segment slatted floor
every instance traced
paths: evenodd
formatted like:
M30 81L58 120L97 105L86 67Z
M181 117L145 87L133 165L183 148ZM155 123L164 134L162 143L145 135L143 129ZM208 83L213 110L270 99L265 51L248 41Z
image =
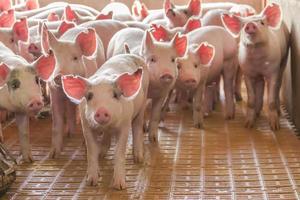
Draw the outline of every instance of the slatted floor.
M85 186L86 161L82 135L80 131L70 138L65 137L65 146L62 156L56 160L49 160L47 156L51 139L51 126L50 119L31 122L31 138L33 146L33 156L36 161L32 164L23 164L18 167L17 180L3 199L26 199L30 200L39 199L84 199L88 200L99 199L189 199L234 199L238 200L249 199L285 199L299 199L300 193L300 142L287 119L283 116L281 120L282 129L275 133L270 130L264 114L259 120L255 129L250 130L243 128L245 109L245 103L240 103L237 107L237 115L235 121L223 121L222 109L218 108L212 117L205 119L205 130L197 130L192 127L191 111L180 112L175 106L166 118L165 127L160 129L160 141L158 146L150 145L145 135L146 162L142 165L137 165L133 163L130 143L128 147L126 166L127 189L123 191L116 191L109 188L110 181L112 177L112 168L113 146L105 158L99 162L102 171L98 187L91 187ZM7 146L15 156L18 152L18 147L16 128L14 124L5 129L4 133Z

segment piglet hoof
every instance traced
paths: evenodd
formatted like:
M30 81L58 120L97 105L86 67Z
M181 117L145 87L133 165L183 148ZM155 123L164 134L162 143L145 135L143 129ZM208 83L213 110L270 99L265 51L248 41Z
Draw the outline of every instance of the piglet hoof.
M52 147L51 149L48 157L51 159L53 159L58 158L61 152L61 151L56 148Z
M122 190L126 189L126 187L125 178L121 177L114 177L113 180L112 184L112 188L116 189L117 190Z
M142 151L140 152L134 152L134 162L137 163L143 163L144 159L144 156Z
M234 114L228 114L225 116L226 120L233 120L235 118Z
M157 134L149 134L149 141L154 144L156 144L158 142L158 138Z
M270 113L269 119L269 123L272 130L275 131L279 130L280 128L279 117L277 112L274 112Z
M149 132L149 128L147 124L145 123L144 122L143 129L144 133L145 133Z
M96 186L98 185L99 173L98 174L97 170L93 170L92 172L88 172L87 175L87 177L86 182L88 186Z
M202 122L198 122L200 123L194 123L194 128L200 129L204 129L204 126Z
M34 162L33 158L31 154L25 156L21 155L19 156L16 161L18 165L22 164L23 163L29 163L29 164Z
M235 96L236 101L239 102L243 101L242 95L240 93L236 93Z

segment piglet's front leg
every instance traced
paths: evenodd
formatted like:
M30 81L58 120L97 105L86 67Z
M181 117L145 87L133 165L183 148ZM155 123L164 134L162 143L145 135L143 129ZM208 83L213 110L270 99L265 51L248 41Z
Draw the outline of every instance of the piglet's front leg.
M194 127L197 128L203 128L203 104L202 106L203 99L203 95L205 88L205 82L200 82L200 83L194 95L193 102L193 115Z
M125 164L126 150L128 138L130 127L130 122L129 122L124 125L117 135L116 145L114 161L114 173L113 177L112 186L114 189L121 190L126 188L125 178L126 174L125 168Z
M22 160L25 162L29 163L33 162L33 158L32 157L30 144L29 137L29 121L28 116L24 113L16 113L15 119L16 117L16 122L18 129L19 139L21 148Z
M162 109L165 98L164 97L160 97L162 98L154 99L152 101L152 107L150 120L149 125L149 140L153 143L159 142L158 141L158 128L160 120L161 113L161 109Z

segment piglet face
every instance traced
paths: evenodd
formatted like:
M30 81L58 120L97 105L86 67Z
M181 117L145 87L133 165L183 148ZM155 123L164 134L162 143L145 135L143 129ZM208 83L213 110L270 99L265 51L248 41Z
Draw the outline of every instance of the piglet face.
M185 54L187 46L187 40L186 36L179 36L177 33L174 37L171 42L156 42L153 37L151 33L147 31L145 34L143 46L141 52L141 54L144 58L148 67L151 83L157 85L170 85L174 84L178 76L178 72L175 61L177 57L181 57Z
M87 29L83 31L77 35L75 41L65 41L57 39L54 35L45 28L43 28L42 39L42 48L45 53L52 49L56 58L58 70L57 73L61 75L74 74L82 76L86 76L86 69L84 61L84 56L89 57L93 56L97 49L96 33L94 29Z
M202 43L198 46L192 46L185 57L176 59L176 61L179 72L178 82L181 87L192 90L197 88L201 80L202 81L207 77L204 77L207 71L210 67L213 61L215 53L215 47L207 43Z
M71 76L63 76L62 78L63 88L65 93L72 101L76 103L85 102L85 117L90 126L94 129L112 127L116 127L125 119L124 115L129 115L125 111L126 103L135 97L139 91L141 87L142 79L142 70L141 68L132 74L126 73L117 77L102 77L94 79L86 79L81 77Z
M169 20L172 27L181 27L185 25L188 20L191 16L197 16L201 14L201 1L199 0L190 0L188 4L184 6L176 6L169 0L165 0L164 5L165 14L166 16Z
M280 6L278 4L272 3L265 8L260 14L247 17L240 17L235 15L229 14L222 14L222 21L226 28L233 36L237 37L241 34L241 41L247 44L252 44L263 43L268 41L268 37L269 31L273 29L277 29L281 26L282 18L282 14Z
M0 40L1 42L15 53L18 54L18 42L20 41L27 42L29 37L28 32L28 27L27 20L26 18L22 18L14 23L14 25L10 28L1 28L0 31Z
M5 73L1 73L1 80L6 75L6 83L8 91L10 102L14 106L14 111L19 112L26 112L29 114L37 114L42 108L44 104L40 87L40 79L47 81L51 79L55 66L55 60L53 54L46 57L43 56L35 62L30 64L23 60L19 60L13 61L7 64L11 68Z

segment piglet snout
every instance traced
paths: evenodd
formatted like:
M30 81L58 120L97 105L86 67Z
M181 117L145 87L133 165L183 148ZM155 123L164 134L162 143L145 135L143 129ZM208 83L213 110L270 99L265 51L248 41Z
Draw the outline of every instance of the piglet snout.
M195 79L188 79L184 81L184 84L189 87L195 87L197 83Z
M100 124L103 125L107 124L110 121L111 117L108 111L104 108L99 108L101 109L98 109L94 116L95 121Z
M245 28L245 32L249 34L253 34L256 33L257 29L257 27L254 23L250 22L251 23L246 24Z
M163 83L167 83L167 84L172 82L174 78L173 77L171 74L167 73L163 74L160 78L160 81Z
M43 108L44 104L42 100L38 99L35 99L31 100L27 107L29 112L37 113L38 112Z

